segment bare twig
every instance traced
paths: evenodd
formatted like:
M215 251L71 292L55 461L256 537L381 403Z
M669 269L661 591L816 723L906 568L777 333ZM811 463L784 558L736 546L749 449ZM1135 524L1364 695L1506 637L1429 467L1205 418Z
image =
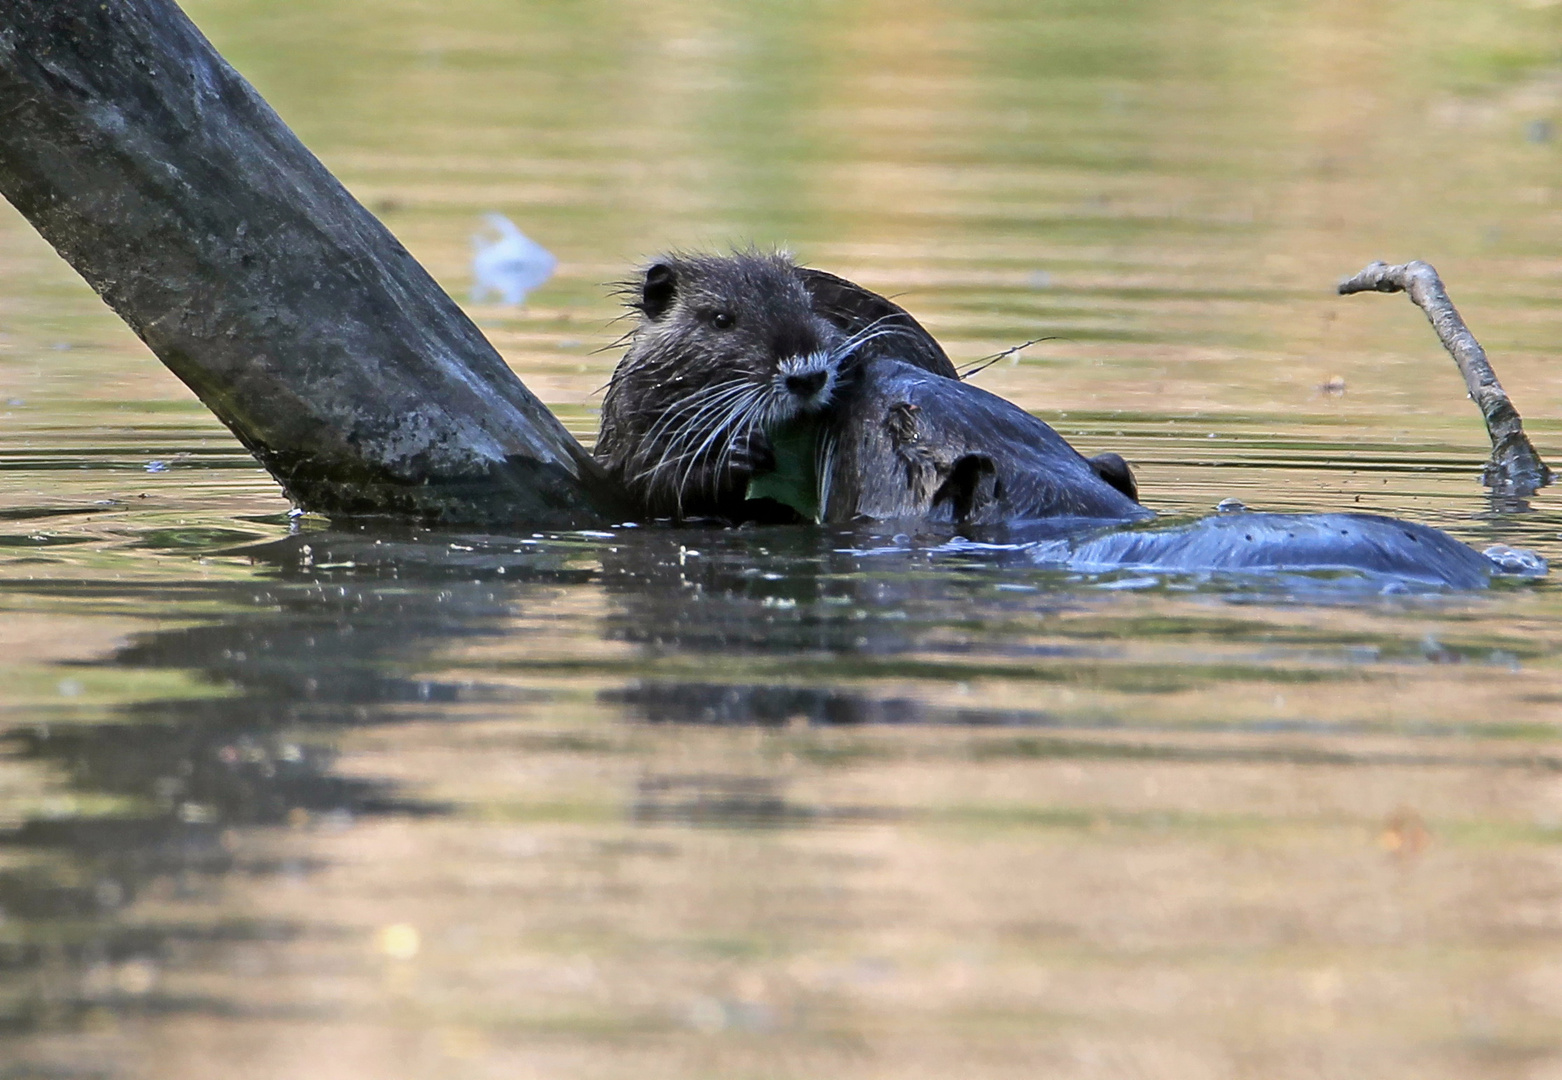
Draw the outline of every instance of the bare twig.
M1343 295L1369 291L1404 292L1423 310L1448 353L1453 357L1463 376L1471 399L1480 407L1493 449L1483 474L1483 484L1500 492L1527 495L1552 482L1554 475L1542 461L1524 431L1521 418L1499 382L1484 351L1454 307L1436 270L1421 260L1393 266L1378 261L1338 285L1338 292Z

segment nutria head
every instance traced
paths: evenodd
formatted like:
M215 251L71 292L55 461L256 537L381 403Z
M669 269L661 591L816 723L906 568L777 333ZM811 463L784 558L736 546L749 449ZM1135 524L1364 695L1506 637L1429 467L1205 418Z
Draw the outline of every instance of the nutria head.
M825 413L849 387L854 353L879 333L878 327L850 335L819 313L797 265L781 254L744 253L730 256L670 255L655 259L625 290L638 318L627 351L607 388L596 455L649 509L658 515L740 517L749 477L769 456L767 433L807 415Z

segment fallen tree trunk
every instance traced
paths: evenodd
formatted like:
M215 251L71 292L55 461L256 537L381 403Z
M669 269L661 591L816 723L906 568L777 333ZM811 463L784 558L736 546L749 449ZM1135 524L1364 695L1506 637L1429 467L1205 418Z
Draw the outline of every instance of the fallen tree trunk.
M1540 458L1523 429L1521 417L1501 385L1485 353L1453 305L1435 268L1420 260L1392 266L1378 260L1338 285L1338 292L1343 295L1372 291L1389 293L1403 292L1422 309L1448 353L1455 361L1465 381L1470 398L1481 409L1493 451L1483 473L1483 483L1499 494L1527 496L1553 481L1553 474Z
M14 0L0 15L0 190L166 364L223 421L301 507L333 515L392 514L453 523L567 526L594 523L626 513L622 495L557 419L519 381L473 323L379 222L349 194L170 0Z

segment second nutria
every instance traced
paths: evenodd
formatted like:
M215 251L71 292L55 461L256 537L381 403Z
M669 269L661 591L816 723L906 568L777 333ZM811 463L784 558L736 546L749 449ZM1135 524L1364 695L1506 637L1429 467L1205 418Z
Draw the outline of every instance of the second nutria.
M1068 518L1102 521L1136 521L1155 516L1134 498L1132 474L1116 454L1086 459L1049 425L1012 403L967 382L938 377L892 357L875 357L860 366L851 392L820 427L815 461L781 461L779 471L813 472L817 496L812 505L819 520L843 523L862 520L942 523L958 527L999 525L1026 520ZM779 446L790 447L784 430L776 432Z
M892 354L925 371L954 379L956 370L933 338L897 305L843 279L799 266L781 254L742 253L730 256L670 255L656 259L626 290L639 320L605 394L596 456L654 516L723 518L729 522L767 515L747 498L748 480L772 461L766 432L805 416L822 415L847 394L859 364L874 356Z

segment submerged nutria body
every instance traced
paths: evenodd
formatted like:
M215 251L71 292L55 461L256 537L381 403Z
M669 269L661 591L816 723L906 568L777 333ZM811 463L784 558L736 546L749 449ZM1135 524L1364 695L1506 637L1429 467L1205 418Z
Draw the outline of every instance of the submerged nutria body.
M746 498L749 480L772 463L768 432L809 416L823 416L847 399L861 364L896 341L893 351L922 369L953 377L955 369L930 335L899 307L838 277L799 267L784 255L751 253L728 256L665 256L654 261L630 288L629 306L640 315L627 351L607 387L595 455L654 516L741 520L767 514Z

